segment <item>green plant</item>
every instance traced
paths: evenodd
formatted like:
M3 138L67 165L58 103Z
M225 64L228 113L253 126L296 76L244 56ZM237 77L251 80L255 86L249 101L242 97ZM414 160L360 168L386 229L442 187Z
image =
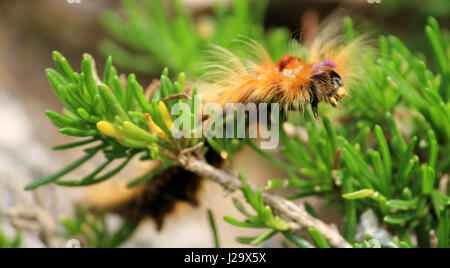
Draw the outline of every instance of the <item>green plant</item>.
M356 232L356 215L369 208L374 209L393 230L412 246L407 230L414 230L418 238L420 247L429 247L431 229L438 234L439 246L448 246L448 208L450 199L445 186L439 190L439 182L448 172L448 138L446 129L449 125L448 82L448 57L442 49L450 45L439 37L439 27L434 19L430 17L426 32L434 53L438 72L435 76L426 66L420 56L414 56L396 37L380 38L381 57L372 68L366 70L371 70L372 76L365 76L363 85L354 87L351 101L346 105L352 113L344 116L346 122L357 122L356 127L343 124L333 127L329 119L323 118L324 128L319 128L313 123L306 123L309 140L303 141L298 137L289 137L283 132L281 138L282 146L281 151L293 164L301 167L299 172L302 178L291 172L291 177L287 179L276 179L269 182L268 189L283 187L299 189L299 193L287 197L294 199L312 195L321 195L332 201L343 201L346 217L344 235L351 243ZM402 120L403 125L415 126L410 133L401 132L397 122ZM410 115L405 118L396 118L391 114L399 111L406 114L419 114L423 116ZM338 199L341 192L345 192L343 196L346 201ZM376 122L384 126L385 131Z
M173 14L158 0L141 1L133 0L123 0L123 6L125 13L125 19L110 10L101 15L101 21L108 31L121 43L127 46L128 50L110 40L102 42L101 49L106 55L113 55L118 65L136 71L147 73L158 73L162 67L166 66L177 72L188 70L191 75L201 75L202 70L197 68L199 61L206 60L206 53L211 43L230 49L238 44L232 41L239 35L247 36L265 45L269 50L274 59L278 59L287 50L289 43L284 42L289 39L290 33L286 28L278 28L266 33L262 24L268 1L256 1L240 0L234 1L230 7L218 1L214 7L214 18L203 18L197 25L178 0L171 0L171 10Z
M229 216L225 216L224 220L236 226L254 228L268 228L270 229L257 237L238 237L237 241L241 243L248 244L257 245L265 240L267 240L278 232L288 231L287 223L278 217L273 215L271 208L263 203L262 196L262 189L258 189L256 193L253 192L242 174L239 177L243 184L242 191L246 200L253 208L256 211L257 215L252 215L244 209L243 205L236 199L233 200L236 207L241 213L247 217L244 223Z
M65 218L60 221L64 229L61 235L67 239L72 239L76 238L79 239L83 247L110 248L115 248L126 242L133 233L136 227L137 226L126 219L122 219L120 225L117 229L113 230L109 227L105 214L99 215L90 214L86 208L78 207L76 209L74 218Z
M88 55L82 60L82 74L74 73L68 63L58 52L54 52L53 57L58 71L51 69L47 69L47 75L53 90L65 105L62 115L52 111L46 111L46 114L54 124L60 128L60 132L67 135L78 137L92 137L83 141L55 147L54 150L64 150L95 143L85 150L85 155L59 172L39 180L27 186L27 190L34 189L44 184L53 183L63 186L85 186L103 182L116 174L134 157L140 154L141 159L164 159L164 165L159 171L169 166L174 165L173 160L167 153L159 153L181 149L175 146L167 127L168 119L167 108L163 102L157 103L157 99L167 97L171 95L181 93L184 82L184 75L180 74L178 80L173 84L167 76L168 70L164 71L161 77L162 85L150 104L145 97L142 88L137 82L134 75L129 75L125 91L112 64L111 57L106 63L102 81L96 74L92 57ZM63 181L59 179L85 162L101 151L106 159L104 164L90 174L79 180ZM117 167L103 175L99 176L102 171L115 160L124 159ZM144 182L152 177L153 171L130 183L130 186L136 186ZM199 139L186 140L181 146L194 146L199 143ZM152 134L145 130L148 126L156 132ZM169 109L176 100L166 102ZM163 114L161 109L162 106L166 107ZM187 101L185 98L178 101Z

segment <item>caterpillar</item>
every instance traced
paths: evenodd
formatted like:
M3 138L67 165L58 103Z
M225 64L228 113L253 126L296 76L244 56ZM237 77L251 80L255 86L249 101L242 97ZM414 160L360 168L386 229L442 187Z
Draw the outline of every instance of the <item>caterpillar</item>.
M228 103L279 103L281 109L285 112L290 110L303 111L307 105L311 106L314 117L318 120L318 102L324 102L340 109L339 102L346 96L350 97L345 86L353 80L357 71L362 66L358 58L361 53L367 53L368 48L365 36L358 36L345 43L343 36L338 34L339 23L335 21L327 22L327 26L322 28L310 47L308 58L302 58L289 54L283 55L277 62L273 61L263 46L251 39L244 37L239 41L244 44L244 51L250 51L250 53L239 55L219 46L214 46L210 53L215 60L205 65L207 72L199 81L199 87L206 102L224 105Z

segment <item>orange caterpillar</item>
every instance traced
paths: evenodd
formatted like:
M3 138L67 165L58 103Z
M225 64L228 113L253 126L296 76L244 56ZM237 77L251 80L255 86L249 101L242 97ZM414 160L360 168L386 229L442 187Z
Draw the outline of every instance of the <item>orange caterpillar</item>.
M273 62L264 48L253 40L243 41L255 57L239 57L222 47L215 47L213 53L217 61L211 63L206 66L209 70L202 80L206 82L200 86L203 97L210 103L218 103L222 105L229 103L279 103L283 111L294 110L303 111L306 106L310 104L315 118L318 119L318 102L324 102L328 103L340 109L338 102L345 96L349 96L343 84L348 84L353 78L356 70L361 67L358 58L361 53L365 53L367 46L365 46L363 37L358 37L343 45L342 36L338 36L335 22L320 32L312 44L308 58L304 59L290 55L283 55L277 63Z

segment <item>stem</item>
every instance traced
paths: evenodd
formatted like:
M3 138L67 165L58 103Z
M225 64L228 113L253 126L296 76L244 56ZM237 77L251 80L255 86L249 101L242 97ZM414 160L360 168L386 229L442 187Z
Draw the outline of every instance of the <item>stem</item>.
M320 220L315 218L308 214L303 205L297 205L276 194L269 193L263 190L263 202L273 208L278 214L291 222L291 231L297 231L304 228L315 228L325 237L332 246L343 248L350 248L351 246L339 233L336 229ZM181 156L179 160L181 165L186 169L203 177L205 177L221 185L225 190L230 191L239 190L242 186L241 182L238 178L227 173L222 170L216 168L203 161L198 160L192 157ZM256 185L249 183L254 190L258 188Z

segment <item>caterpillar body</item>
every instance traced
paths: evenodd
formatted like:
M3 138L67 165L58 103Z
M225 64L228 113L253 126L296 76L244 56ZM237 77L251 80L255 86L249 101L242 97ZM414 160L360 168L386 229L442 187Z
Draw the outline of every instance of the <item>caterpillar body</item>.
M223 104L230 103L279 103L282 110L287 111L291 110L303 111L307 105L311 106L315 118L318 119L318 102L328 103L335 107L340 108L339 102L345 96L350 97L344 85L349 84L354 78L357 71L361 64L358 60L360 53L366 53L368 47L363 36L356 37L351 41L345 43L342 36L338 35L337 24L333 23L322 30L312 44L308 57L304 59L297 56L287 54L281 57L277 62L273 62L265 49L254 40L248 39L242 41L251 55L239 56L222 47L214 47L212 54L216 60L206 65L207 73L201 78L200 89L207 102Z

